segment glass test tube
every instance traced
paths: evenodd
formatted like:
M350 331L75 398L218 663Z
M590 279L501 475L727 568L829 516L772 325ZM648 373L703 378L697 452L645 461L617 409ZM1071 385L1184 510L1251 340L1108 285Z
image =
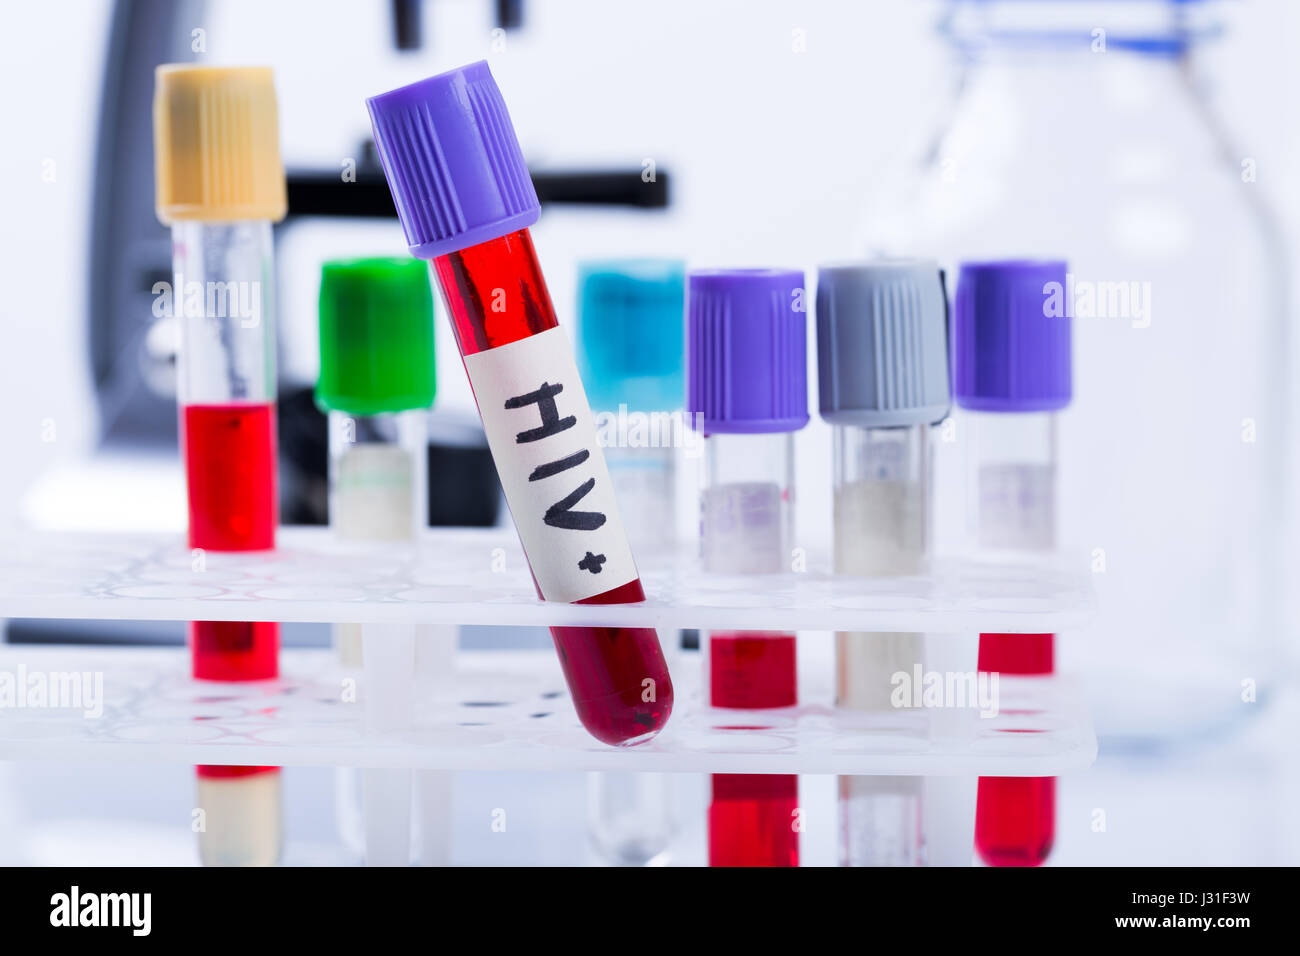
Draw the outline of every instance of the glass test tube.
M555 627L550 630L580 719L593 736L607 743L625 745L651 738L661 729L671 710L671 683L656 632L650 628L602 627ZM502 346L559 327L527 229L434 259L433 268L452 319L454 333L463 357ZM646 599L639 577L575 603L591 604L637 603ZM502 311L490 309L496 289L513 289L517 294L505 297ZM646 688L654 688L653 699L642 699ZM592 459L600 454L599 447L587 450ZM595 481L609 481L607 474L595 476Z
M178 395L182 451L186 475L190 548L217 551L267 550L274 547L277 515L274 320L271 228L269 221L219 223L179 221L171 228L176 294L185 297L180 308L181 345L178 357ZM250 680L272 678L278 673L278 624L270 622L209 622L191 622L190 633L194 677L212 680ZM187 289L201 289L201 303L188 297Z
M930 433L929 425L883 428L837 425L833 431L835 474L833 514L834 566L836 573L868 577L908 576L923 573L929 549ZM926 863L922 816L923 778L916 776L841 776L839 782L841 826L840 863L847 866L918 866ZM893 675L900 672L912 674L916 665L924 665L925 634L840 632L836 634L837 707L879 712L911 707L911 701L893 701Z
M834 563L835 573L865 577L894 577L923 574L929 548L929 504L931 489L930 428L925 425L885 428L836 425L833 434L835 477L833 513ZM850 632L837 634L837 705L860 710L891 710L892 675L900 671L909 672L924 658L924 635L913 633L870 634Z
M486 63L480 61L367 100L380 156L412 254L432 261L510 509L540 598L576 604L635 603L645 599L570 345L558 324L527 227L537 220L540 208L505 104ZM631 745L655 736L669 717L673 689L655 629L619 627L556 627L551 630L576 711L587 731L606 744Z
M1064 289L1069 271L1064 261L1010 260L961 264L954 315L954 390L967 432L968 533L977 552L1030 559L1056 550L1057 418L1072 398L1072 351L1070 318L1048 314L1044 307L1044 290L1056 282ZM985 778L979 780L976 814L976 850L989 865L1038 865L1047 858L1054 840L1055 782L1053 778ZM1047 675L1053 671L1054 636L1049 634L984 634L980 636L979 670L1021 675Z
M706 572L722 574L775 574L789 570L793 533L793 433L716 434L705 437L704 476L700 505L700 536L702 565ZM704 651L705 681L711 706L744 709L794 706L797 702L795 635L770 632L713 631L706 634Z
M837 574L873 578L905 577L924 573L929 556L932 484L931 425L945 417L950 406L946 299L937 262L899 259L824 267L818 271L817 316L820 415L833 426L834 479L833 500L834 569ZM873 866L924 865L927 861L922 778L913 776L840 777L840 864ZM896 692L895 674L913 675L925 662L925 634L840 632L836 636L836 706L885 716L915 707L914 697Z
M786 433L746 435L714 434L705 438L705 476L701 493L700 524L702 564L707 572L725 574L771 574L788 570L793 536L793 434ZM798 776L779 774L713 774L708 815L708 857L710 866L798 866L799 836L792 824L798 807ZM794 706L797 702L796 638L794 634L756 631L708 631L704 638L704 683L711 707L757 709Z
M154 112L158 215L172 228L173 310L181 325L177 383L181 443L187 483L189 547L217 552L273 549L277 514L275 390L276 386L274 289L271 224L285 215L285 184L279 153L274 86L269 69L161 66L157 72ZM192 622L190 632L194 677L215 680L257 680L277 676L278 624L266 622Z
M1049 553L1056 548L1057 412L968 412L963 423L970 443L971 472L966 485L976 497L968 511L974 543L981 552ZM1038 865L1046 860L1054 842L1056 780L1050 777L981 777L978 786L975 845L980 858L990 866ZM1054 669L1054 636L1050 634L984 634L980 634L979 670L1018 675L1050 675Z
M323 263L319 301L320 370L315 395L317 406L328 415L329 455L329 519L332 533L343 541L413 542L427 521L428 412L436 393L432 292L427 268L411 258L361 258ZM333 629L343 665L362 666L362 624L339 624Z
M328 412L329 444L329 512L331 529L342 540L382 542L412 541L425 521L427 485L428 410L421 409L356 416L336 409ZM361 664L361 624L339 624L333 629L342 664L358 668Z
M793 433L807 424L806 321L802 272L758 269L693 272L690 277L688 305L688 405L704 437L704 457L699 512L701 566L706 573L738 577L789 572L794 542ZM711 799L708 811L708 852L710 866L798 866L798 776L791 775L714 774L711 779ZM756 710L797 705L796 638L792 633L720 630L705 633L703 649L705 695L711 707Z
M329 416L329 520L332 534L342 542L391 543L395 550L411 550L427 521L428 415L436 394L433 296L428 269L417 259L377 257L327 261L322 266L319 299L319 374L315 390L316 405ZM435 676L449 672L454 664L454 634L431 622L337 623L332 630L342 666L363 670L361 685L364 721L369 729L402 731L410 726L415 697L412 675L425 662ZM411 779L410 771L340 768L336 772L336 819L342 840L371 863L409 859ZM421 792L428 796L444 793L447 780L430 771L421 775Z
M271 224L285 216L285 176L280 159L274 85L270 69L164 65L157 69L154 108L156 203L160 220L171 226L174 275L171 306L180 326L177 383L181 443L187 489L189 546L202 551L249 551L273 549L278 518L277 483L275 315ZM281 852L281 772L275 767L198 766L198 805L205 817L199 840L201 862L209 865L271 865ZM233 681L272 679L278 675L279 624L270 622L195 621L188 631L195 679Z

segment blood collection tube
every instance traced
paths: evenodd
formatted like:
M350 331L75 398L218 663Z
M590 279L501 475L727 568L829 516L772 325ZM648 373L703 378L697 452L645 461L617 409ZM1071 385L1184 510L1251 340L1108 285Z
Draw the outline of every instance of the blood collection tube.
M967 447L968 535L978 552L1025 558L1050 554L1056 548L1057 416L1072 400L1071 319L1045 313L1046 291L1054 281L1065 289L1067 265L1059 261L997 261L962 264L956 296L954 331L954 386L956 403L965 412L960 426ZM1047 859L1054 841L1055 779L1048 777L984 777L979 780L976 815L976 850L988 865L1039 865ZM1018 675L1047 675L1053 672L1054 637L1050 634L981 634L979 650L979 670Z
M645 599L569 341L558 324L528 230L539 216L539 205L505 105L486 63L481 61L367 100L378 150L412 255L429 260L443 295L511 512L540 597L549 601L585 604L635 603ZM591 735L610 745L633 745L657 735L671 712L672 685L655 629L618 627L554 627L551 631L577 714Z
M682 429L685 271L680 261L637 258L582 262L578 270L578 320L576 349L579 370L585 383L617 500L621 503L629 539L639 555L655 554L666 558L677 545L678 449L686 432ZM674 828L672 809L673 775L643 772L598 772L588 776L588 818L591 843L604 859L618 865L651 865L667 859Z
M427 520L427 475L428 415L435 393L433 306L429 272L422 262L409 258L370 258L327 262L323 265L319 301L320 372L316 389L316 403L329 417L329 516L332 532L342 540L412 542ZM343 624L335 626L335 639L344 665L361 665L361 624Z
M271 70L264 68L223 68L165 65L157 69L154 107L156 198L159 220L171 226L174 273L172 308L180 324L177 388L187 488L190 548L217 551L254 551L274 548L277 519L275 400L276 378L271 224L286 213L285 179L279 151L276 103ZM278 675L278 624L267 622L191 622L190 633L194 677L215 680L258 680Z
M931 425L946 417L950 405L945 296L937 263L923 260L884 260L820 268L816 303L820 414L833 428L834 464L833 540L835 573L866 577L896 577L924 573L929 554L931 499ZM840 777L841 863L845 865L920 865L925 862L921 777ZM836 635L836 705L848 709L883 712L911 703L895 703L893 675L925 664L924 634L843 632Z
M804 277L798 270L693 271L688 280L688 410L705 436L704 476L700 500L700 548L703 569L709 573L732 575L773 574L790 570L793 544L793 435L807 423L806 342L807 334ZM709 861L712 866L798 866L798 779L794 775L713 775L709 813ZM758 631L713 631L704 636L705 687L712 707L753 710L794 706L797 702L796 635Z
M180 327L177 384L182 451L187 485L189 546L206 551L250 551L274 548L277 519L275 397L276 377L271 224L286 215L286 187L279 149L276 98L269 68L216 68L164 64L157 69L154 105L156 204L159 220L171 227L174 275L171 307ZM197 799L205 821L199 837L201 861L208 865L271 865L281 850L281 775L276 767L198 766ZM193 677L204 680L235 681L271 679L278 675L279 626L273 622L195 621L189 629Z

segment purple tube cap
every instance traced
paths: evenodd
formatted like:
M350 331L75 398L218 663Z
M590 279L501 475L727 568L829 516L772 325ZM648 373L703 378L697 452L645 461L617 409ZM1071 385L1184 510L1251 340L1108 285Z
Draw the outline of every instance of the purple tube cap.
M1063 260L1005 260L962 263L957 285L952 338L954 399L961 408L993 412L1024 412L1053 411L1065 408L1072 400L1072 324L1064 305L1067 265Z
M796 431L807 425L807 296L802 271L771 269L700 270L689 274L687 302L688 408L704 433L752 434Z
M541 209L505 104L486 61L479 61L370 98L367 102L379 155L411 253L426 259L448 254L525 228L537 221Z

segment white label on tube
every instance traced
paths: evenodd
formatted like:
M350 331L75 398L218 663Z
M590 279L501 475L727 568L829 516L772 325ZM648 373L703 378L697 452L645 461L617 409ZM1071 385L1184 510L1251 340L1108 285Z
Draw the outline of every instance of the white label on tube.
M594 421L566 334L557 327L509 344L466 356L464 361L481 414L487 438L520 539L544 600L571 603L589 598L635 580L637 573L598 439Z

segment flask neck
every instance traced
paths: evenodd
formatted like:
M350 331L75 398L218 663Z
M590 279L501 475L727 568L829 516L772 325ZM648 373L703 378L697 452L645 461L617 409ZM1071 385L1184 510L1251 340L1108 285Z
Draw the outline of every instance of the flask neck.
M951 0L938 29L956 49L973 57L995 51L1002 55L1010 55L1073 50L1095 54L1116 52L1156 58L1178 59L1190 53L1195 46L1218 35L1220 29L1210 0L1031 0Z

